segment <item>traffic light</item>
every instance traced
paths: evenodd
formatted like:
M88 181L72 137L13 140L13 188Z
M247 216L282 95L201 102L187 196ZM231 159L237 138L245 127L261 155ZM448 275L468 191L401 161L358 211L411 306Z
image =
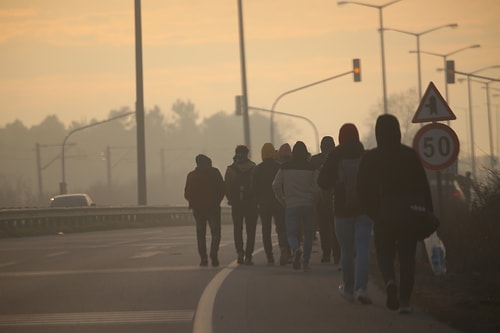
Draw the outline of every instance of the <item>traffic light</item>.
M353 59L353 74L354 82L360 82L361 80L361 76L360 59L355 58L357 59Z
M451 84L455 83L455 70L454 61L452 60L447 60L446 63L446 81L449 85L451 82Z
M241 95L237 95L236 97L235 95L235 115L239 116L242 115L242 97Z

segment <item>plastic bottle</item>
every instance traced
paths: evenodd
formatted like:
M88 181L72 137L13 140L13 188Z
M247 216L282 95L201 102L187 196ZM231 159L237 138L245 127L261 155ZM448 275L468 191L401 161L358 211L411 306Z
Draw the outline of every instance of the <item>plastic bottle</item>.
M440 276L445 274L446 272L446 266L444 248L438 243L433 245L432 244L431 253L431 260L432 270L434 274L435 275Z

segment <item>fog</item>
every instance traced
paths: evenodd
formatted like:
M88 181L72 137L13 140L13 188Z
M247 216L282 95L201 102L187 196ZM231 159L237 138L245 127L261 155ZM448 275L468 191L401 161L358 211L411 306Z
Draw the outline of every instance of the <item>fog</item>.
M183 194L186 174L195 167L195 156L200 153L208 155L223 175L227 165L231 164L235 146L243 143L243 128L242 117L228 112L222 111L202 120L193 102L178 100L169 111L157 107L147 110L145 116L147 185L147 204L152 205L185 205ZM65 176L68 193L88 193L99 206L137 204L137 164L135 115L131 115L75 132L69 136L65 146ZM59 193L59 185L62 179L61 151L63 140L70 131L106 119L93 119L87 123L73 122L67 127L55 115L49 115L39 124L28 128L19 120L0 128L0 207L48 206L50 197ZM269 140L269 115L252 112L250 116L252 159L257 163L261 162L260 147ZM300 140L300 132L294 129L293 122L277 118L281 126L276 126L275 141L278 146L289 140ZM127 107L109 112L108 119L130 111Z

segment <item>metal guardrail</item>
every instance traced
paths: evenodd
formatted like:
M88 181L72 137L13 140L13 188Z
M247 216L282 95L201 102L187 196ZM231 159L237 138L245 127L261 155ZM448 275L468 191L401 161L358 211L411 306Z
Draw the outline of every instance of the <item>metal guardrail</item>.
M157 226L187 225L195 223L191 210L186 207L142 206L128 206L126 207L51 208L5 209L0 210L0 237L13 237L57 233L62 233L109 229ZM227 220L230 216L230 207L221 207L222 221Z

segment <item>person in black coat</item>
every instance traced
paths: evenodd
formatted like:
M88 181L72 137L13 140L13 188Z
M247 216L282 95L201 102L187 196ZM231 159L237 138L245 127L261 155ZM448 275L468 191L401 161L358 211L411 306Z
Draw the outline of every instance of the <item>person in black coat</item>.
M386 284L387 296L386 304L389 309L406 313L411 312L410 301L415 279L415 261L417 240L415 236L411 234L405 226L405 219L400 217L405 215L405 207L404 199L410 197L418 197L423 200L427 209L433 211L431 194L426 174L418 155L412 148L401 144L401 135L399 122L395 116L387 114L378 117L375 128L377 147L364 155L361 161L357 181L358 192L362 205L368 214L374 221L374 232L377 255L378 265ZM396 251L398 255L400 270L400 281L399 294L395 274L394 262Z
M320 241L322 252L321 263L330 263L332 256L334 264L339 264L340 258L340 248L335 231L334 225L333 200L333 194L331 189L323 189L320 193L318 202L316 208L316 223L319 230ZM321 152L311 157L311 163L320 171L327 157L335 147L335 143L333 137L329 136L324 136L322 139L320 144Z
M196 156L196 168L187 175L184 194L185 198L189 203L189 208L193 210L193 215L196 221L196 230L198 251L201 258L200 266L208 266L208 259L206 243L206 227L208 222L211 233L210 257L214 267L219 266L218 253L221 237L221 211L220 204L224 198L225 190L223 178L219 170L212 166L212 162L210 158L205 155L201 154Z
M288 260L288 244L285 223L285 213L284 208L275 197L272 187L272 183L276 174L280 167L280 163L276 159L276 151L274 147L271 143L265 143L261 150L262 162L255 167L253 177L253 190L257 199L260 218L262 225L262 233L264 249L267 257L267 261L268 265L274 265L274 259L272 245L272 219L274 218L280 251L280 265L285 265Z
M356 300L363 304L371 304L372 301L368 293L368 287L370 260L370 247L373 227L373 223L360 205L356 187L357 176L360 160L365 150L359 139L359 134L355 125L351 123L346 123L339 129L339 145L330 153L321 170L318 179L318 184L323 190L333 189L334 203L335 229L337 238L341 248L342 283L338 289L341 296L350 301Z

